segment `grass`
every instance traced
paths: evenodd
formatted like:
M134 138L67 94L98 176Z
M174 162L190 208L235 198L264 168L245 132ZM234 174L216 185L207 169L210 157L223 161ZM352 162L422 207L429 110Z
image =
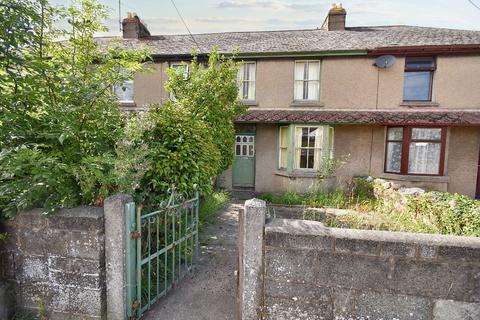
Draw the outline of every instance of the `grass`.
M199 211L199 227L202 228L209 224L213 222L215 218L220 212L223 209L227 206L230 201L231 197L230 193L223 191L213 191L213 192L204 196L201 200Z
M337 191L329 193L310 193L306 194L288 193L279 195L269 194L263 194L261 198L272 204L295 205L304 205L308 207L322 208L323 207L343 209L349 209L353 211L340 215L327 217L325 224L330 227L411 232L466 236L480 236L480 201L474 200L466 196L441 192L427 192L418 196L409 196L403 197L398 193L383 194L381 189L379 199L374 198L374 183L363 180L355 180L355 187L352 192L348 193L341 191ZM379 186L375 186L376 191Z

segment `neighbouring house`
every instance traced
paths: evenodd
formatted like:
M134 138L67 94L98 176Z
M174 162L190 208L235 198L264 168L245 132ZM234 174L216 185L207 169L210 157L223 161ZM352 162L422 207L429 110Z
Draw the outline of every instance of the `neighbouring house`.
M353 176L372 175L407 185L480 197L479 155L480 135L480 31L457 30L400 25L386 26L346 27L346 10L334 4L320 28L308 30L237 32L202 34L188 35L151 35L138 17L130 14L123 22L123 43L126 48L144 44L153 48L154 73L139 74L119 92L123 109L135 110L172 98L164 88L167 68L191 59L191 48L196 48L201 58L206 56L213 46L218 46L219 52L228 54L239 48L239 59L244 61L238 76L240 97L250 109L236 121L236 158L232 168L220 177L218 183L225 188L260 192L309 191L315 184L318 170L331 154L335 158L347 157L347 163L336 172L339 183ZM110 41L108 37L98 41Z

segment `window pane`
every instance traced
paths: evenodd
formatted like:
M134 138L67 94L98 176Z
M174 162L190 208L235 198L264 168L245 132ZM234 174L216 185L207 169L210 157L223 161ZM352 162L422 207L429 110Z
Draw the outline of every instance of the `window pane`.
M314 150L308 150L308 156L307 160L308 162L307 164L307 168L312 169L314 168Z
M247 155L247 145L242 145L242 156L243 156Z
M403 128L401 127L391 127L393 128L388 128L387 139L390 140L403 140Z
M280 147L285 148L287 147L288 133L288 127L281 127L280 130Z
M412 128L412 139L419 140L441 140L441 135L442 129L438 128Z
M409 101L430 101L430 91L431 71L426 72L406 72L404 82L404 100Z
M304 80L304 75L306 64L307 63L301 62L296 62L295 65L295 80Z
M406 69L412 68L433 68L434 66L434 59L431 57L407 57L406 60Z
M247 137L245 136L243 136L243 142L246 143L247 141Z
M303 100L303 81L295 81L295 97L294 99L298 101L299 100Z
M249 145L249 151L248 156L253 157L254 155L254 147L253 145Z
M249 80L255 80L255 70L256 64L254 63L250 63L246 65L247 69L248 77Z
M282 168L287 168L287 148L281 148L280 153L280 163L279 167Z
M308 94L307 99L310 100L318 100L319 98L319 82L317 81L309 81L308 84Z
M320 66L319 62L309 62L308 67L308 80L319 80L319 70Z
M409 158L408 173L419 174L439 174L440 155L441 145L440 143L418 142L410 143L409 154Z
M236 142L241 142L241 137L239 136L236 137Z
M307 168L307 156L308 150L306 149L301 149L300 152L300 168Z
M246 98L251 101L255 100L255 82L249 82L249 88L248 93Z
M309 128L309 147L314 148L315 146L317 134L317 130L318 132L319 128Z
M301 145L301 147L308 147L309 130L309 128L302 128Z
M236 147L236 156L240 156L241 154L241 146L237 144Z
M402 145L402 143L400 142L388 142L387 145L386 169L387 172L395 172L399 173L401 168Z

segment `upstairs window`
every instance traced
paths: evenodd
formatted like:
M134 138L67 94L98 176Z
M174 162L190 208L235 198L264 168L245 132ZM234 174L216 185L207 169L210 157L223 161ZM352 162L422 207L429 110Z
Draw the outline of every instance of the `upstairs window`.
M294 101L319 101L320 77L320 61L317 60L313 61L295 61L295 68Z
M432 90L433 74L436 68L434 57L407 57L405 64L404 91L403 101L432 101Z
M239 88L239 99L246 101L255 101L255 92L256 70L256 62L244 62L240 67L237 77Z
M185 81L188 77L189 73L189 65L185 63L177 62L175 62L170 64L170 68L174 69L176 74L183 74L183 78ZM171 91L169 96L171 101L176 101L176 99L173 93Z
M118 98L120 103L134 103L134 85L133 80L129 79L120 84L115 85L113 88L114 93L116 94ZM125 74L128 71L122 70L118 71Z
M395 173L407 175L443 175L443 167L445 150L446 128L424 128L402 127L391 127L387 129L385 172L390 173Z

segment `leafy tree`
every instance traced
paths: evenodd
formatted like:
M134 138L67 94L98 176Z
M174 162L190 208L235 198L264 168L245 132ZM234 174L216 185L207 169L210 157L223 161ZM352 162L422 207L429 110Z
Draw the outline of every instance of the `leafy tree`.
M193 115L203 121L207 122L213 134L214 142L219 150L221 155L220 162L216 170L216 174L219 174L230 167L234 158L234 121L237 116L246 110L242 102L238 100L238 86L236 80L238 69L238 63L235 62L234 57L227 58L219 54L215 47L210 54L207 66L202 65L195 55L188 67L188 74L182 70L168 69L169 80L166 84L166 88L173 93L176 99L177 103L190 110Z
M142 63L147 57L146 50L126 51L116 44L100 46L94 38L94 34L105 30L101 21L107 17L106 8L93 0L76 0L68 9L55 9L44 0L2 0L0 7L0 27L1 31L0 56L0 147L0 209L4 217L11 217L19 210L36 206L43 207L48 212L60 207L66 207L81 204L100 204L115 186L112 174L115 156L115 147L122 135L122 119L117 100L111 89L116 84L120 84L142 68ZM64 29L55 28L59 19L68 25ZM120 68L131 72L118 72Z

